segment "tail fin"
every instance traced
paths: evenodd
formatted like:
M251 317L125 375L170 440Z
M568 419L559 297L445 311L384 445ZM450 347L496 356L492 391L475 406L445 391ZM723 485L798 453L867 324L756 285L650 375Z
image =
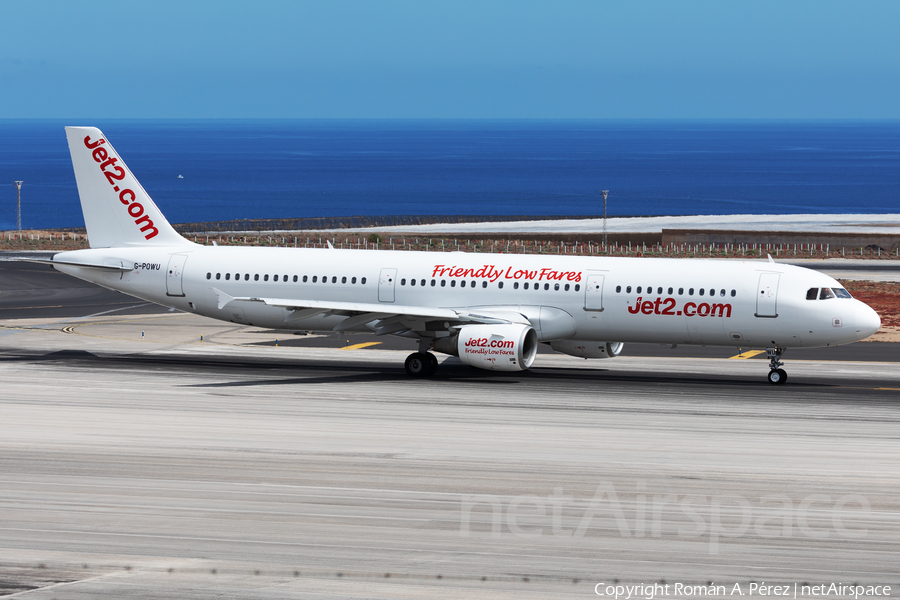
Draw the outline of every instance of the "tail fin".
M190 244L173 229L99 129L91 127L65 127L89 241L92 248L123 246L180 246Z

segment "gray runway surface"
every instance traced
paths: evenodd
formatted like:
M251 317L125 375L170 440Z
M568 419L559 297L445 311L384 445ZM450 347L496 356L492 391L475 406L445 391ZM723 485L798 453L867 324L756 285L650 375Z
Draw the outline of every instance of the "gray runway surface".
M47 315L0 324L0 593L25 592L25 598L593 598L595 584L656 583L697 585L722 584L731 599L736 582L745 594L756 584L849 583L892 585L891 597L900 597L900 427L900 369L888 362L789 360L790 381L784 386L768 386L761 362L693 357L629 357L591 362L544 354L535 370L517 375L476 371L447 358L434 380L409 380L401 370L405 351L255 345L253 340L271 335L175 313L129 314L119 311L84 319Z
M558 363L523 375L500 376L446 363L435 381L408 380L400 368L401 353L365 351L335 357L341 350L256 349L254 356L219 347L127 351L126 342L99 356L67 342L49 353L46 340L29 344L28 337L78 339L59 333L22 331L7 339L32 350L2 349L0 373L4 386L0 426L0 569L8 591L71 581L28 597L293 597L584 597L599 582L733 583L826 581L898 582L897 541L900 537L899 376L895 369L857 363L797 363L791 385L773 389L744 361L625 359L614 368L571 368Z

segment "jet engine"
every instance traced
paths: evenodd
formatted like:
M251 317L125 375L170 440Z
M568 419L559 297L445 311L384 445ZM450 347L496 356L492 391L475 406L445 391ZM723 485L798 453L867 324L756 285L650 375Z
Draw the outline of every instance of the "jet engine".
M566 340L559 340L550 342L550 346L557 351L572 356L583 358L611 358L619 355L623 348L624 344L620 342L609 342Z
M434 350L459 357L465 363L476 368L501 371L519 371L527 369L532 365L537 351L537 334L531 326L520 324L506 325L469 325L461 327L456 335L436 339L433 343Z

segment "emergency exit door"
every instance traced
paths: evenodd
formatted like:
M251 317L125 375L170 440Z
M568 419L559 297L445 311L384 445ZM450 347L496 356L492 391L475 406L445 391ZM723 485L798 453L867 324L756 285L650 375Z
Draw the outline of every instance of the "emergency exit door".
M378 296L379 302L395 302L395 292L397 268L383 268L380 273L378 289Z
M588 274L585 286L585 300L584 309L591 311L603 311L603 288L605 277L603 274Z

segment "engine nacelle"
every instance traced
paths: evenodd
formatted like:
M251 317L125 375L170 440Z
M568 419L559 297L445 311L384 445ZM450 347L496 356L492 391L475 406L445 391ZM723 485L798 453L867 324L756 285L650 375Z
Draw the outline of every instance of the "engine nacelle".
M606 358L611 358L619 355L623 348L624 344L620 342L606 342L566 340L550 341L550 346L557 351L572 356L583 358L595 358L599 359Z
M537 349L537 334L531 326L519 324L507 325L470 325L461 327L455 336L434 340L433 346L434 350L457 356L466 364L482 369L502 371L519 371L527 369L533 364Z

